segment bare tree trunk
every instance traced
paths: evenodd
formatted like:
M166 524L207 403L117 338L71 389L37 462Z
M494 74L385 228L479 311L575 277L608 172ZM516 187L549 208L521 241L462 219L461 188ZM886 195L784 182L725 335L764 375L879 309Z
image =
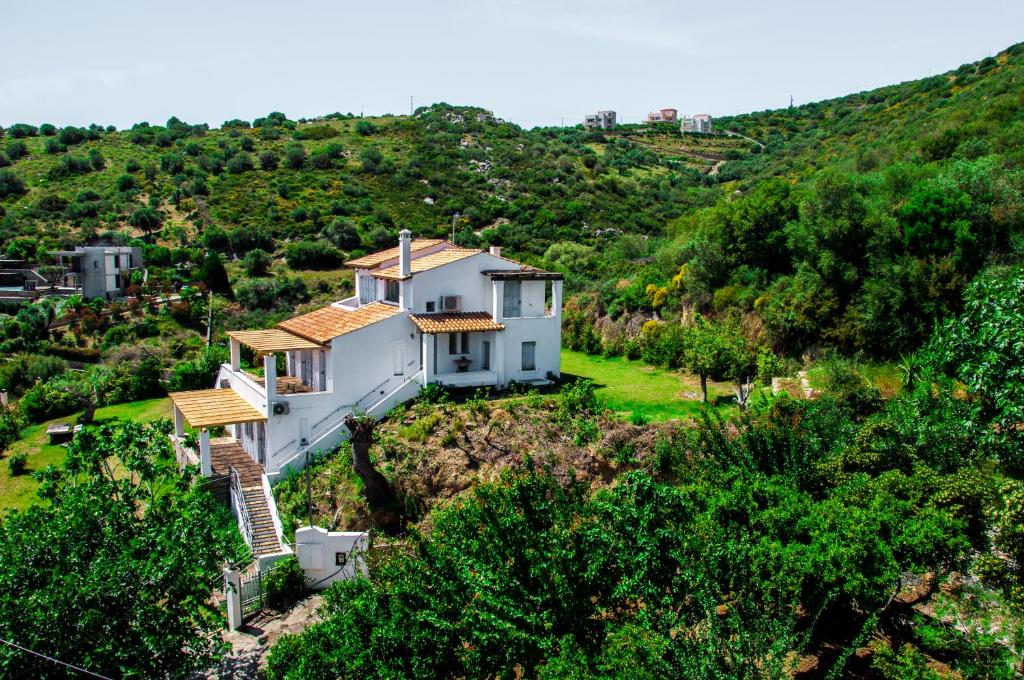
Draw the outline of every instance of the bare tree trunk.
M707 386L708 376L707 374L700 374L700 381L702 397L701 401L706 404L708 401L708 390Z
M398 507L395 493L386 477L377 470L370 459L369 450L372 443L376 421L370 416L357 417L349 414L345 420L345 424L352 434L351 439L354 470L363 482L367 503L378 525L388 533L395 533L399 527L399 518L396 508Z

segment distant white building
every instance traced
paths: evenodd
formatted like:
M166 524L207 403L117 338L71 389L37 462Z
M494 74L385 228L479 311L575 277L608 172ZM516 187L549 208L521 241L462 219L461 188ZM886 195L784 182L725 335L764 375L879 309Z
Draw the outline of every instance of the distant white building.
M79 292L85 299L98 298L113 299L124 296L124 291L131 285L131 276L136 271L141 271L143 267L143 251L142 247L120 246L80 246L71 251L54 251L50 253L57 258L57 264L61 269L59 285Z
M617 116L616 112L611 110L598 111L596 114L586 114L584 122L584 127L591 129L612 129L616 126Z
M707 114L697 114L691 117L686 117L682 118L680 128L682 132L701 133L708 134L713 132L712 123L712 117Z

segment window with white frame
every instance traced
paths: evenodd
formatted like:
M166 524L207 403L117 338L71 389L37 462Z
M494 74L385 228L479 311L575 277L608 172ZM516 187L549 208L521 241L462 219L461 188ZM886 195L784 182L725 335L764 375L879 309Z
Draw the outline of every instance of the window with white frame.
M366 275L360 275L359 280L359 300L360 304L366 304L372 302L376 299L376 283L373 277Z
M531 371L536 370L535 352L536 348L536 341L528 341L522 343L522 371Z
M386 291L385 300L389 302L398 302L399 300L400 282L396 280L386 280Z

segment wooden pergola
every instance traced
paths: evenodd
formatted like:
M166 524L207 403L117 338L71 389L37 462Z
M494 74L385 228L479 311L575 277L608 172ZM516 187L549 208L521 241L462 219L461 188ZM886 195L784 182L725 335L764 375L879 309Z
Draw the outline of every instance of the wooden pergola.
M184 437L185 433L184 427L186 422L192 427L200 430L199 441L200 466L204 477L212 474L209 428L238 424L267 421L267 416L254 407L232 389L206 389L190 391L170 393L173 408L175 436L179 438Z

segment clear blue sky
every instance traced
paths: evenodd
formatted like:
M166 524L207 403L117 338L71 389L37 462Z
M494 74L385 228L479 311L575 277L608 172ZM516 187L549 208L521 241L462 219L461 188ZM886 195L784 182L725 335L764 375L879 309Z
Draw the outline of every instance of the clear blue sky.
M4 0L0 13L0 126L16 122L129 126L140 119L162 124L169 116L216 125L229 118L251 119L277 109L294 118L334 112L405 113L412 95L417 106L437 101L481 106L524 126L573 123L597 108L614 108L625 121L636 121L654 108L675 107L682 113L732 113L786 106L791 93L799 104L937 73L985 57L1024 39L1024 0L951 1L947 0L769 1L720 3L667 1L447 0L372 2L305 0L298 2L197 2Z

